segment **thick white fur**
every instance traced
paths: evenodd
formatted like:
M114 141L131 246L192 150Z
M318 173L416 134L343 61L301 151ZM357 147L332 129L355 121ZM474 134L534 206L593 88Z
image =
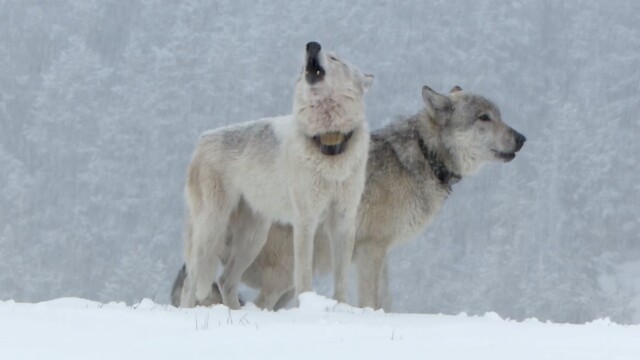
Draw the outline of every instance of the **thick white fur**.
M224 304L239 309L237 287L242 275L262 249L272 222L292 225L294 242L294 285L296 294L312 290L313 239L319 224L326 223L333 252L336 300L346 301L348 270L354 246L356 213L364 185L369 142L368 128L364 114L363 95L371 82L371 77L363 75L357 69L322 51L319 60L326 71L325 80L310 86L302 73L297 81L292 115L258 120L222 128L203 134L196 147L189 169L185 192L189 213L184 255L187 273L181 297L181 307L191 307L204 302L211 294L211 285L216 279L219 258L224 251L226 259L225 270L218 281ZM332 131L353 132L344 152L330 157L321 153L318 146L311 138L316 135ZM224 249L226 239L231 239L228 249Z

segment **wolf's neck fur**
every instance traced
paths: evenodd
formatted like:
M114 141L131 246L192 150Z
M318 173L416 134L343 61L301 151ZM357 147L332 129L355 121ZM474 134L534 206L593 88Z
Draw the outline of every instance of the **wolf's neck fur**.
M452 185L460 181L464 172L456 160L457 159L445 145L442 136L442 132L435 120L430 117L425 109L417 114L413 120L418 133L420 150L432 169L437 178L446 185Z
M366 126L363 99L350 96L346 96L333 91L330 95L323 98L310 101L306 99L298 99L294 104L294 115L297 119L296 124L302 132L309 136L313 136L329 132L339 132L346 134L354 130L359 127Z
M436 153L427 146L424 140L420 137L418 140L418 144L423 155L430 167L434 174L439 180L442 183L448 186L450 186L460 181L462 177L458 174L451 171L444 163Z

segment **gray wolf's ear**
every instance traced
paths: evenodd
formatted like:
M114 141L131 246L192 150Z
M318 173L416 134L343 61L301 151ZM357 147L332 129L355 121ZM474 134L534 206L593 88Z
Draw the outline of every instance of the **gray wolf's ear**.
M450 102L447 97L436 92L428 86L423 86L422 93L423 98L426 108L428 115L438 123L438 124L443 125L446 123L448 116L448 112L450 109Z
M370 74L364 74L362 82L364 91L366 91L370 88L372 84L374 79L374 75Z
M455 85L450 91L450 93L455 93L463 90L462 88L457 85Z

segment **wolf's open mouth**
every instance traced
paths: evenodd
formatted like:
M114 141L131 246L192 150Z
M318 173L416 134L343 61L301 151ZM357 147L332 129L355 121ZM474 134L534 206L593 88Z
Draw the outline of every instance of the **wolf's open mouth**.
M312 140L319 146L321 152L326 155L337 155L342 153L346 149L346 144L354 132L350 132L346 134L339 132L329 132L327 133L321 134L313 136Z
M506 162L508 162L514 159L516 155L514 152L502 152L495 150L493 150L493 151L497 158L501 159Z
M305 77L309 85L313 85L323 80L325 75L325 71L323 67L319 63L318 58L312 58L308 60L305 70Z
M309 85L313 85L323 80L325 75L325 70L320 64L319 56L321 49L321 45L316 42L309 42L306 47L307 57L305 69L305 78Z

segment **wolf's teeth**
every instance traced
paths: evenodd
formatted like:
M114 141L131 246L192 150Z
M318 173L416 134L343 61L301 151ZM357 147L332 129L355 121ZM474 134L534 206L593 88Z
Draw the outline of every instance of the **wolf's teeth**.
M316 73L318 75L320 75L320 71L318 69Z

